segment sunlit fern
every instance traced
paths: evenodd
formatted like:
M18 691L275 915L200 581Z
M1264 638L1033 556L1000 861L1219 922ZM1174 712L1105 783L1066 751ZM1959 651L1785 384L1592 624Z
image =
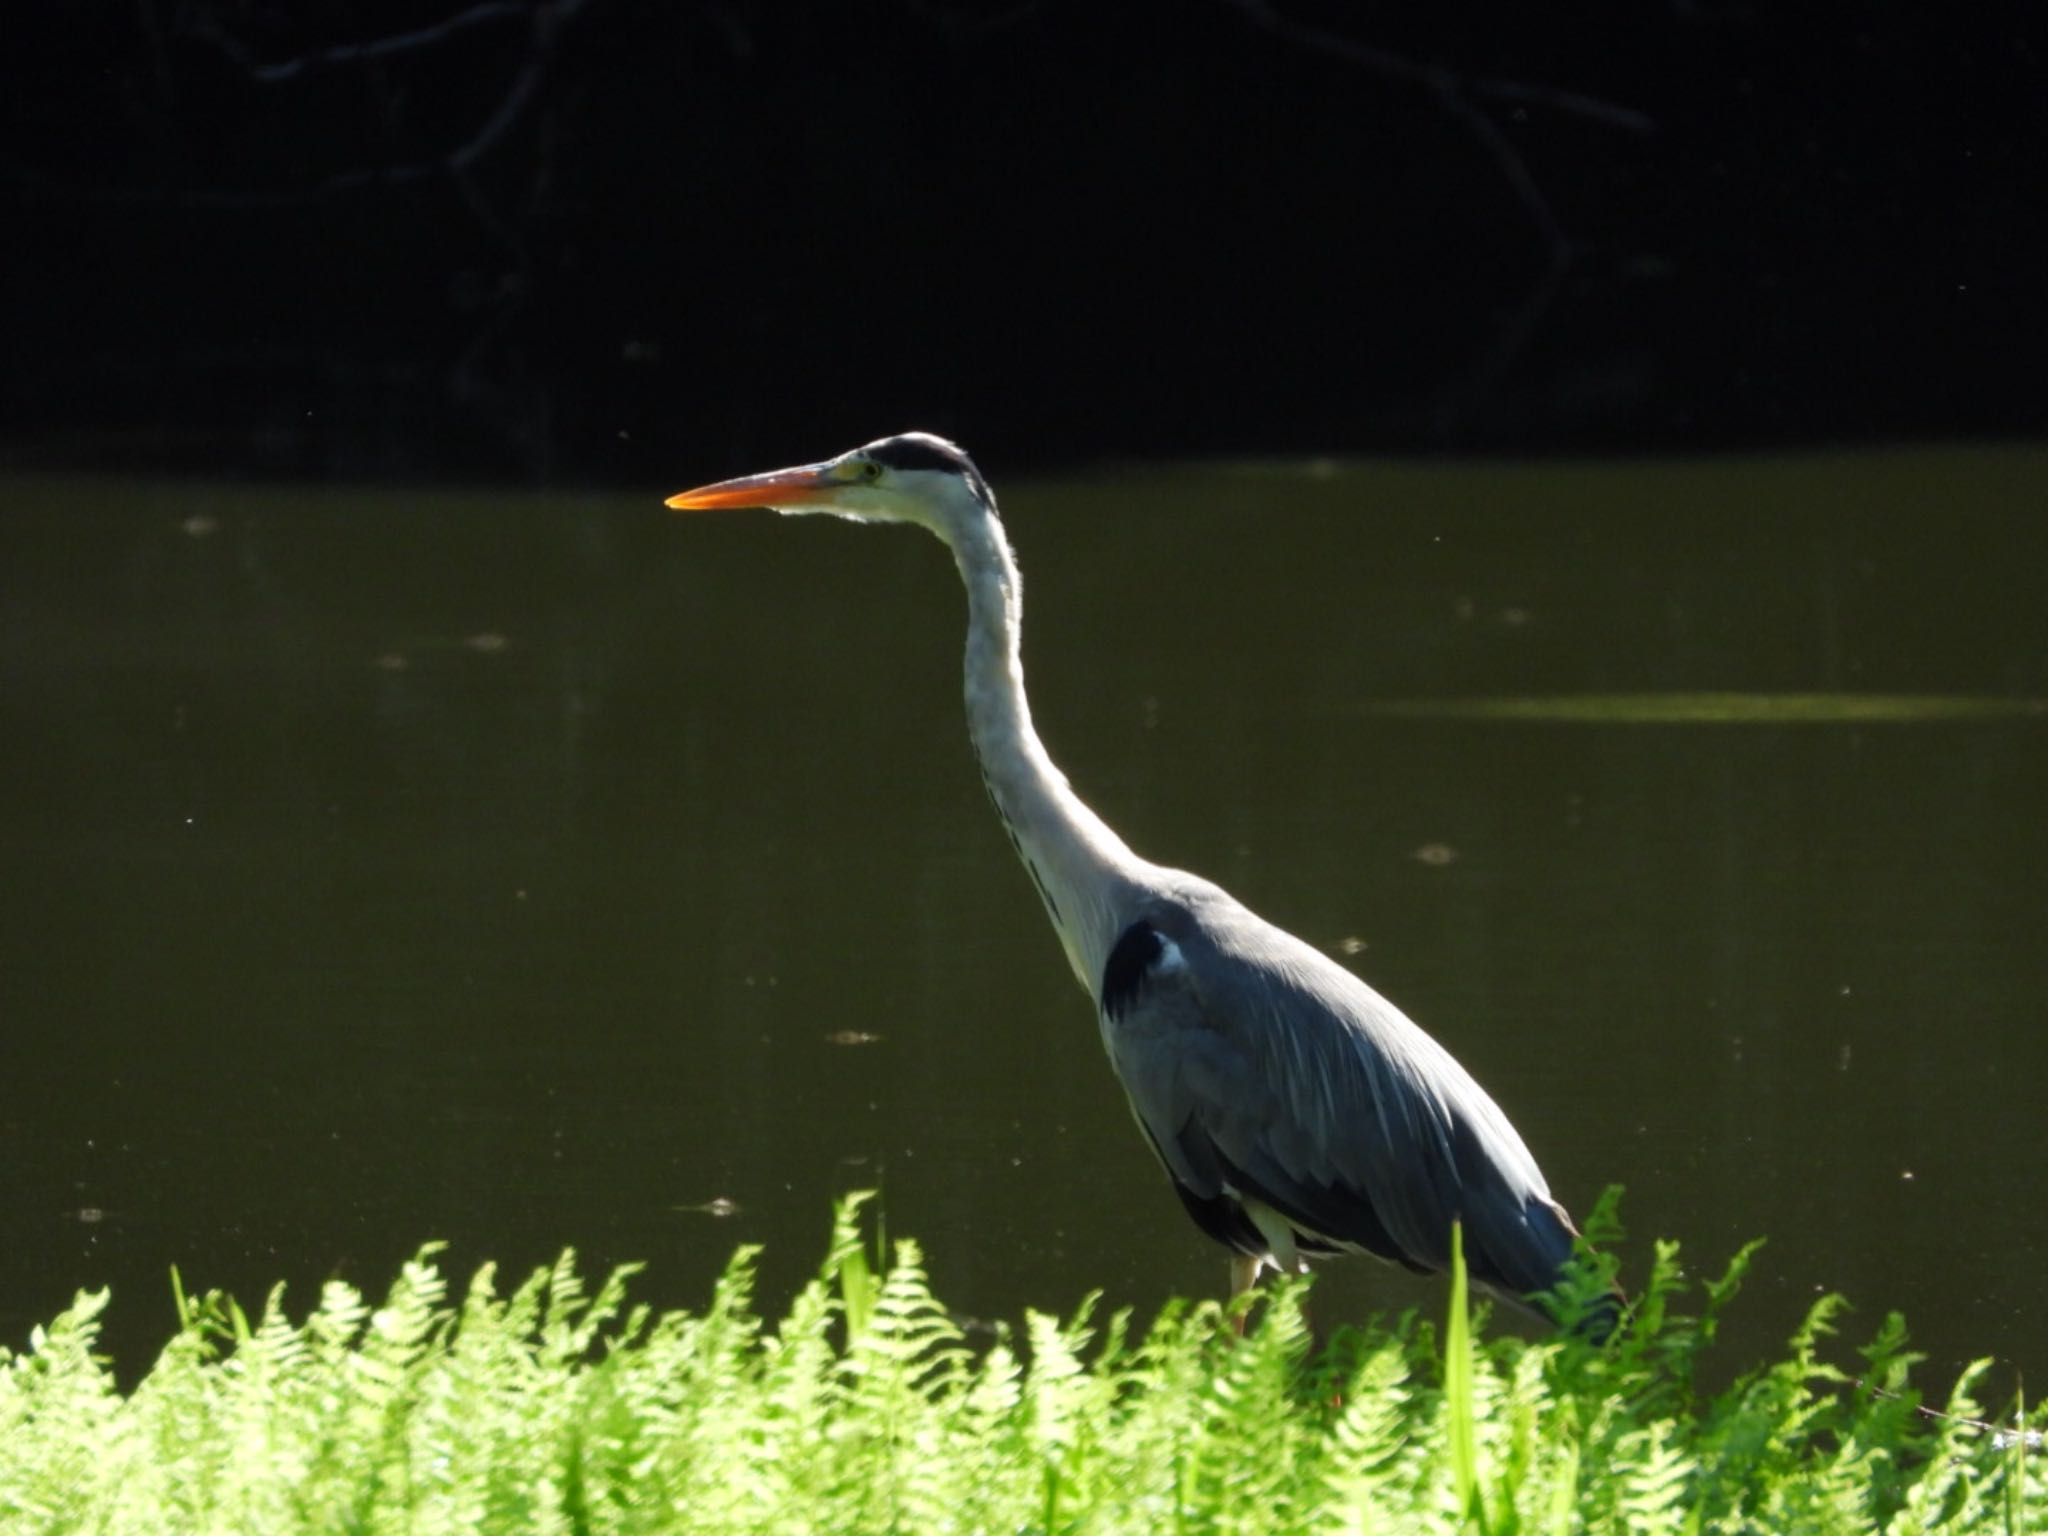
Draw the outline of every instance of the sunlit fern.
M1701 1401L1695 1369L1754 1252L1738 1254L1690 1313L1675 1246L1656 1245L1627 1330L1603 1347L1567 1333L1537 1342L1485 1336L1485 1313L1467 1317L1461 1273L1442 1329L1409 1314L1312 1340L1300 1281L1277 1287L1242 1340L1219 1304L1170 1302L1146 1328L1086 1301L1064 1320L1037 1313L972 1344L934 1295L915 1243L899 1242L886 1265L866 1244L857 1198L837 1211L822 1268L772 1324L755 1313L754 1251L741 1249L701 1311L657 1315L629 1303L627 1271L587 1291L569 1255L504 1296L488 1267L455 1299L430 1248L405 1268L380 1306L335 1283L296 1320L275 1292L254 1321L224 1296L178 1297L182 1325L139 1387L123 1394L93 1347L106 1295L88 1295L0 1363L0 1532L775 1532L1408 1532L2042 1530L2048 1487L2024 1436L1988 1437L1966 1376L1935 1419L1918 1411L1903 1325L1888 1318L1851 1372L1826 1358L1840 1304L1818 1302L1783 1354ZM1608 1201L1588 1224L1609 1253L1622 1246ZM1611 1277L1595 1265L1577 1294L1596 1300Z

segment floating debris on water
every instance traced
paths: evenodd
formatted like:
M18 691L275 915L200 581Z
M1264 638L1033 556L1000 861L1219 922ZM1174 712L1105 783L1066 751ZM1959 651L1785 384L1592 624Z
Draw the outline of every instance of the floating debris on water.
M672 1206L671 1210L681 1213L705 1214L721 1220L738 1214L741 1209L739 1203L726 1196L719 1196L698 1204Z

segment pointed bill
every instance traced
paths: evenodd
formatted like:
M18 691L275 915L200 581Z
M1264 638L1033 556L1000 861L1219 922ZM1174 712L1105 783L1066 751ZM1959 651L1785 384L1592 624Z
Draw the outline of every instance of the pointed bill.
M815 505L828 499L843 484L826 463L789 468L722 481L668 497L664 505L678 511L741 508L773 508Z

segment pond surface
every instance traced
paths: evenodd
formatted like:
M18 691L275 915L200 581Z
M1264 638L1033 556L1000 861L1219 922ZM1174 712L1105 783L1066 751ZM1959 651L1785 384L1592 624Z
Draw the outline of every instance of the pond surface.
M919 533L749 514L667 518L659 494L744 467L708 457L636 500L16 480L0 486L0 1222L0 1339L12 1347L81 1286L114 1286L109 1345L131 1374L171 1324L169 1271L255 1299L280 1278L302 1308L329 1274L378 1290L424 1239L519 1273L573 1244L592 1267L645 1259L644 1299L695 1306L737 1242L761 1242L770 1309L819 1258L833 1191L880 1186L890 1230L921 1238L941 1296L979 1318L1220 1290L1225 1264L1188 1223L1129 1121L1082 997L986 803L966 746L957 687L962 598L944 552ZM1457 1052L1506 1108L1575 1212L1622 1183L1633 1274L1662 1235L1711 1272L1747 1237L1770 1237L1729 1329L1731 1365L1773 1348L1820 1290L1850 1295L1852 1340L1903 1308L1940 1387L1973 1356L2048 1370L2035 1292L2048 1255L2040 1186L2048 1007L2048 453L2001 448L1657 465L1206 467L1007 487L1004 509L1029 582L1026 653L1041 730L1078 789L1145 855L1198 870L1360 970ZM1329 1320L1443 1299L1442 1288L1362 1261L1329 1270L1318 1309Z

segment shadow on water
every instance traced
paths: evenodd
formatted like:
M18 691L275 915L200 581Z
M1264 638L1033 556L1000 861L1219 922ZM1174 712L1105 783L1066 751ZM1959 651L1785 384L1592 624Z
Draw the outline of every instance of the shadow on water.
M767 1242L770 1293L813 1265L834 1189L879 1184L891 1227L924 1240L941 1295L979 1317L1067 1306L1089 1288L1141 1307L1223 1282L1129 1124L1088 1015L975 780L958 709L959 592L941 552L917 534L745 516L673 522L647 499L545 499L14 480L1 487L0 977L5 1011L0 1336L12 1345L81 1285L115 1285L111 1345L131 1371L170 1324L168 1269L252 1296L282 1277L302 1304L332 1272L376 1288L422 1238L452 1239L452 1262L651 1259L648 1299L693 1304L737 1241ZM1770 1348L1820 1289L1906 1314L1940 1372L1981 1353L2039 1367L2030 1282L2047 1256L2029 1185L2048 1070L2048 834L2048 607L2040 599L2048 454L1961 450L1684 465L1207 467L1010 488L1004 506L1031 585L1026 647L1041 728L1079 789L1146 854L1200 870L1365 973L1457 1051L1508 1109L1573 1207L1620 1181L1637 1234L1679 1236L1702 1269L1756 1233L1773 1239L1733 1320L1732 1357ZM1443 1300L1441 1287L1361 1264L1330 1272L1324 1315Z

